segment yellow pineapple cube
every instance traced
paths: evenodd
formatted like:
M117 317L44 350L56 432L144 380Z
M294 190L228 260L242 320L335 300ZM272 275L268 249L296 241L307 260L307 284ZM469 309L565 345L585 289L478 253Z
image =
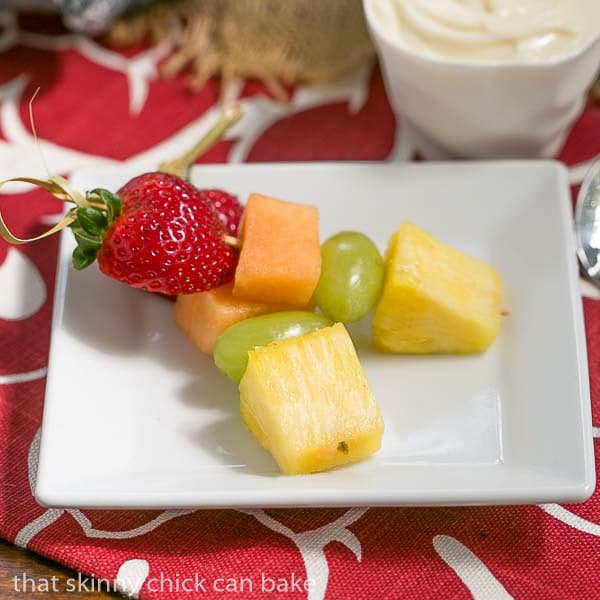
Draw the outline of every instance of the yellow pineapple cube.
M373 321L373 338L375 347L386 352L413 354L436 353L470 353L483 351L493 342L499 330L502 304L502 279L494 268L439 241L410 222L403 222L391 239L387 251L384 289L375 310Z
M246 425L264 448L270 452L284 474L297 474L321 471L365 458L380 448L383 429L383 420L349 335L342 323L294 338L257 348L249 353L248 366L239 386L241 415Z

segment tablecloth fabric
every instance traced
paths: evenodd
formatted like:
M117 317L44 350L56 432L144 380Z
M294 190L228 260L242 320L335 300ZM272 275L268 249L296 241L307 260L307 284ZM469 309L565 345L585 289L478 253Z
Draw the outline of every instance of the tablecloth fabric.
M45 509L36 503L30 490L35 477L49 340L57 240L51 239L17 248L0 245L0 536L78 570L112 582L123 591L145 598L276 598L341 599L514 598L539 599L600 598L600 494L582 504L511 507L181 511L106 511ZM165 82L156 77L156 65L168 50L163 46L120 52L63 30L54 18L19 18L7 10L0 15L0 178L44 172L38 148L53 172L66 175L79 166L162 157L174 144L188 147L193 131L218 101L218 82L210 81L198 95L185 90L185 75ZM287 107L273 100L259 83L238 82L246 118L234 137L218 144L199 161L372 160L411 158L413 154L391 112L377 66L336 84L296 88ZM37 190L1 195L2 211L18 234L41 232L60 210L57 202ZM589 106L576 124L559 158L568 164L575 191L591 160L600 152L600 107ZM591 286L583 284L594 423L600 426L600 296ZM33 141L27 103L39 85L41 89L34 105L38 144Z

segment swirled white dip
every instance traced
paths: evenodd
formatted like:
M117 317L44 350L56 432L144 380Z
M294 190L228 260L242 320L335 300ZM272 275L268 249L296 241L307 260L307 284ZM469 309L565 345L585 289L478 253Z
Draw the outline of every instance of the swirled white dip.
M387 33L405 47L418 53L451 59L524 61L553 59L574 52L600 32L600 0L373 0L373 13Z

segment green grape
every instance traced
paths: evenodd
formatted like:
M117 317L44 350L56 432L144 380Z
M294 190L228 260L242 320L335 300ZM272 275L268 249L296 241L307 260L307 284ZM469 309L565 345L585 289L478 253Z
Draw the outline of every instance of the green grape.
M333 325L332 321L322 315L303 311L287 311L258 316L241 321L231 326L221 333L216 342L213 353L214 362L218 369L229 378L236 382L240 381L246 369L249 351L273 342L299 336L321 328Z
M336 321L349 322L360 320L372 309L378 300L382 289L384 278L384 261L376 246L368 237L361 233L345 231L335 235L324 242L321 247L322 264L320 278L314 296L315 301L325 315Z

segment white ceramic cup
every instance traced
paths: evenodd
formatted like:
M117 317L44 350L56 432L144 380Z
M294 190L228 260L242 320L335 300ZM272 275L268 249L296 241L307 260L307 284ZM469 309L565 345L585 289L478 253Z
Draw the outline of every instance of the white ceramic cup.
M574 122L585 106L587 91L597 75L600 64L600 35L582 48L577 53L551 60L531 62L475 61L456 60L431 57L405 48L383 28L373 10L374 0L363 0L367 22L381 62L387 89L392 105L403 126L411 130L414 143L427 157L486 158L529 158L554 156L561 148Z

